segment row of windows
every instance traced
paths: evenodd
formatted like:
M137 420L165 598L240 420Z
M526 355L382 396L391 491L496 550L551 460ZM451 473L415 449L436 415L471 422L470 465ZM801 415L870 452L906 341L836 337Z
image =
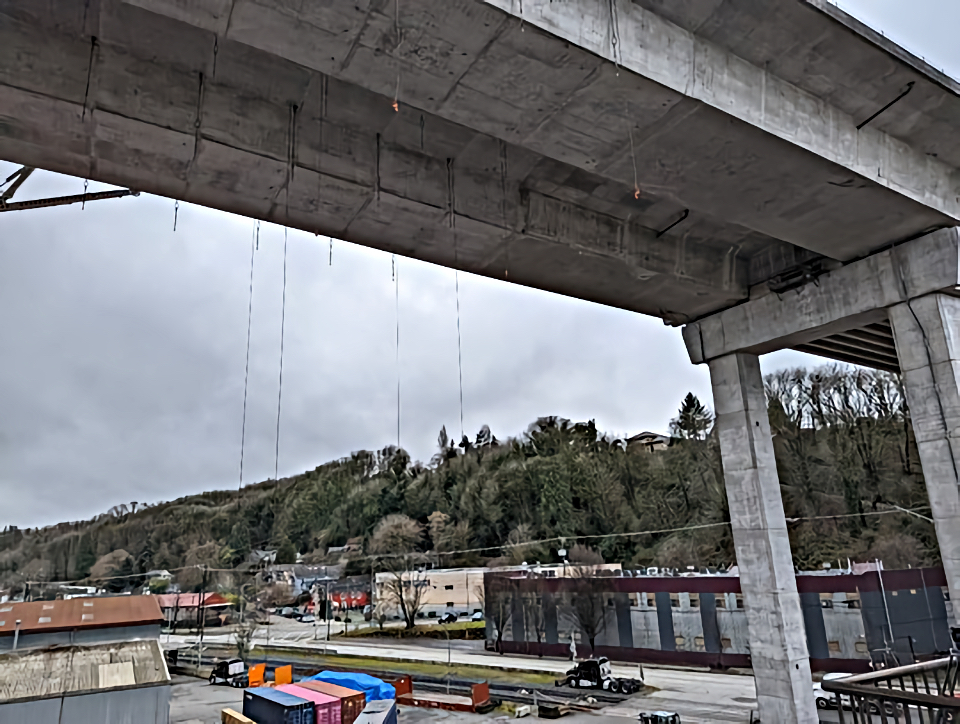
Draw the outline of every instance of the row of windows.
M719 593L714 595L717 609L725 609L728 607L727 602L727 594ZM656 593L644 593L643 603L647 606L652 608L656 607ZM690 608L700 608L700 593L689 593L689 604ZM671 608L681 608L681 602L679 593L670 593ZM738 609L743 609L744 605L742 593L733 594L735 598L735 607ZM630 605L635 606L640 605L639 594L631 593L629 595ZM608 605L614 606L612 597L608 601Z

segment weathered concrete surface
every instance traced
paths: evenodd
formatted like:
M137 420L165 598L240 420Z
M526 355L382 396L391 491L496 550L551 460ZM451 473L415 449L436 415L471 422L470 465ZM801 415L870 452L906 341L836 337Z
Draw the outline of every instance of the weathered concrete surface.
M738 353L710 360L710 370L720 447L734 540L748 620L751 658L757 686L757 699L762 722L813 723L818 721L811 685L811 673L800 600L798 593L780 490L759 362L757 355Z
M1 0L0 5L0 157L232 211L479 273L658 316L677 324L744 301L748 288L819 254L848 260L932 228L954 225L960 216L956 170L960 146L950 124L960 117L957 90L897 48L884 48L811 6L794 0L686 3L525 0L523 5L505 0L315 0L207 0L185 3L174 0ZM915 83L910 95L859 132L855 125L887 103L907 81ZM864 63L883 70L872 78Z
M901 367L904 387L922 466L944 568L946 572L951 602L960 601L960 479L958 472L960 464L960 299L942 294L931 294L890 308L889 314ZM955 617L960 609L955 602L953 608Z
M817 281L781 295L767 294L684 326L683 335L692 363L700 363L739 351L761 354L780 349L794 347L819 338L886 318L886 309L908 299L960 286L960 229L944 229L873 255L820 276Z

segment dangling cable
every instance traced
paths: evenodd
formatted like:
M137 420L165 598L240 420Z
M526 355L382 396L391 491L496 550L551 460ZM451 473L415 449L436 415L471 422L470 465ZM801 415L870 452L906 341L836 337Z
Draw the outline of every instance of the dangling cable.
M609 0L610 13L612 54L616 69L616 75L619 76L620 64L622 60L622 53L619 30L619 19L617 5L617 0Z
M638 183L638 175L636 153L632 133L633 124L630 115L628 106L625 100L625 111L627 116L628 126L628 132L630 143L634 180L634 198L639 199L641 194Z
M397 44L394 50L397 60L397 80L395 94L392 106L395 112L399 112L399 100L401 68L399 54L399 50L403 42L403 35L400 27L399 14L399 0L395 0L395 30L397 38Z
M173 228L174 233L177 227L178 214L179 206L179 202L177 199L175 202L175 209Z
M81 211L85 210L85 204L87 193L88 185L88 181L86 178L84 181L83 202L82 200Z
M396 264L395 255L392 255L393 271L393 278L395 289L396 342L396 359L397 381L397 448L400 449L401 443L401 387L400 364L399 345L400 335L399 312L399 270Z
M461 440L464 436L463 390L462 371L461 333L460 314L459 285L459 271L455 269L456 308L457 314L458 353L459 391L460 419L460 424Z
M460 429L461 441L464 437L463 408L462 357L459 288L458 238L456 226L455 205L455 189L454 158L447 158L448 221L453 235L456 303L457 322L458 356L459 394Z
M277 417L275 441L275 480L278 480L279 450L279 439L281 412L282 392L282 380L283 362L285 319L285 306L287 275L287 229L285 226L284 231L283 274L281 328L279 370L278 399Z
M248 323L245 370L242 423L240 460L239 467L239 488L242 489L244 453L245 445L245 422L246 416L251 338L252 318L253 282L254 274L254 260L256 247L259 235L259 221L254 224L254 232L251 239L251 252L248 309Z
M332 237L328 237L329 243L329 266L332 266L332 262L333 242Z

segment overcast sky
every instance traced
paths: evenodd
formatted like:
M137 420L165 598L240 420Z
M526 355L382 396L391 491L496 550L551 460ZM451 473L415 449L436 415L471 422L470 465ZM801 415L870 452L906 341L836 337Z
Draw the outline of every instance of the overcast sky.
M0 216L0 525L36 526L89 517L120 503L159 501L209 489L238 486L251 243L254 221L181 203L175 232L172 200L144 196ZM679 331L655 319L466 274L460 274L464 432L472 436L485 423L500 437L519 434L538 416L555 414L576 420L595 419L600 429L617 434L664 430L686 391L711 402L707 370L688 363ZM396 309L390 255L334 240L331 266L327 239L292 231L288 235L288 271L279 475L293 475L355 450L381 448L397 440L397 384ZM460 436L456 301L453 271L398 257L400 334L401 444L418 460L432 456L440 426ZM284 229L262 223L255 267L244 484L274 476ZM938 0L845 0L839 4L955 76L960 76L954 29L960 26L960 4ZM16 196L23 199L83 192L83 180L37 172ZM819 360L786 351L763 358L765 371ZM0 161L0 180L17 167Z

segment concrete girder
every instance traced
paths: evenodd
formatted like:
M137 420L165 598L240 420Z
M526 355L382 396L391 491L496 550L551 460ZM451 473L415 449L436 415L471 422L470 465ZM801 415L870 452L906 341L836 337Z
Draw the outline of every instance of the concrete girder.
M643 77L715 109L844 168L864 180L894 191L960 222L960 174L957 169L873 127L857 128L857 120L815 96L648 10L633 1L614 0L610 9L590 0L556 3L546 0L484 0L515 17L589 51ZM816 248L815 240L785 236L782 229L767 227L759 230L808 248ZM846 258L827 247L816 250L835 258ZM615 47L611 39L613 32L620 38Z
M632 190L635 178L646 196L668 198L697 214L707 214L840 260L854 258L927 229L953 225L960 217L960 180L956 169L872 127L857 132L855 118L813 95L631 2L617 0L616 23L621 40L615 57L609 38L614 25L607 4L586 0L552 3L547 0L525 0L522 17L518 0L421 0L401 4L399 33L392 3L381 0L340 6L330 3L272 3L238 0L228 8L218 1L196 13L171 0L128 0L136 5L364 87L519 146L605 176ZM630 127L635 135L635 160L628 155Z
M40 45L39 32L14 21L3 24L0 63L0 156L57 171L127 186L341 238L438 263L680 321L694 298L703 310L732 303L746 293L744 273L731 246L711 248L690 237L662 238L639 222L592 209L570 200L576 194L536 172L542 161L525 150L428 115L424 134L416 113L394 113L387 99L298 66L274 74L285 82L272 83L252 70L269 68L271 60L229 42L218 48L215 73L211 58L185 52L179 63L162 64L130 53L104 40L94 46L80 39L43 33L45 43L57 42L60 54L21 54ZM161 27L141 46L164 45L171 30ZM51 89L43 79L58 79ZM205 71L190 70L198 62Z
M953 228L937 231L826 273L812 283L780 295L770 293L686 325L682 331L691 361L699 363L740 351L762 354L779 349L797 347L834 334L886 319L886 309L909 299L960 286L960 230Z

